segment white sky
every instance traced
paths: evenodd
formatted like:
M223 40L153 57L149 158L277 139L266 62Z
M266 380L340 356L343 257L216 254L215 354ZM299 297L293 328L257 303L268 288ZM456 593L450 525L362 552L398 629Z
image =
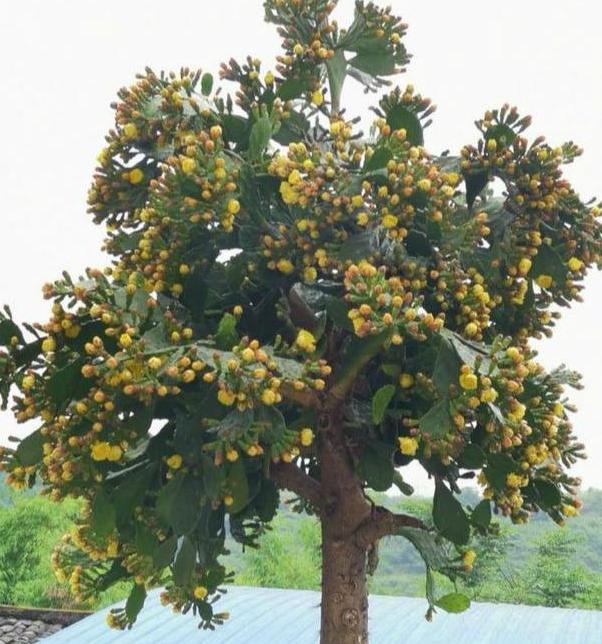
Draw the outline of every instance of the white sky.
M0 122L1 126L0 189L2 210L0 222L0 302L10 302L17 320L46 320L49 304L41 299L41 285L67 269L77 275L88 265L103 266L106 262L99 250L103 231L93 225L85 210L86 193L104 135L114 120L109 106L118 88L131 83L135 74L149 65L155 69L176 70L185 65L216 73L220 62L230 57L259 56L268 70L278 49L274 28L263 23L261 0L21 0L3 3L0 19ZM411 82L439 105L433 126L427 130L426 145L432 152L457 151L465 143L476 141L475 118L507 101L534 116L533 136L545 133L554 144L573 139L587 151L568 174L584 198L602 194L600 171L602 91L600 80L602 49L599 26L602 11L593 0L530 0L526 2L487 3L477 0L452 1L394 0L389 2L410 26L406 44L415 57L400 84ZM554 339L542 345L542 358L549 367L564 361L583 373L586 390L573 396L581 410L574 423L591 456L578 470L587 486L602 487L602 436L598 398L602 385L599 322L602 311L602 275L593 274L588 280L587 302L572 309L560 324ZM0 414L0 441L33 428L16 427L9 413ZM359 112L368 103L352 80L342 100ZM353 0L340 0L341 25L352 10Z

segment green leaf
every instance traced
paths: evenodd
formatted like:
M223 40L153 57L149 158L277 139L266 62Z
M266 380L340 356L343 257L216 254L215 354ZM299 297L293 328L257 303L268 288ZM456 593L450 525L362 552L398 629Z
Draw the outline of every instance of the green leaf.
M201 90L203 95L208 96L210 95L213 88L214 81L213 77L210 73L206 73L202 75L201 84Z
M187 586L190 582L196 562L196 550L191 539L184 535L177 551L173 568L173 578L176 585L181 586Z
M281 411L277 408L273 406L260 406L256 411L256 423L263 427L265 440L270 444L279 443L285 436L287 427L285 419Z
M223 468L217 467L214 463L213 459L204 453L201 458L201 466L203 481L203 485L205 493L210 499L215 501L220 497L223 483Z
M145 586L141 584L142 585L135 584L130 593L126 602L125 611L127 617L130 623L135 622L137 617L144 605L146 597L146 593Z
M228 470L227 479L227 484L230 494L233 498L233 503L228 509L231 514L236 514L247 506L249 499L249 485L243 458L231 464Z
M345 81L347 70L347 63L343 51L338 50L333 57L326 62L326 66L328 75L331 94L332 105L339 106L343 87Z
M395 74L397 70L397 66L393 57L385 52L364 52L358 54L349 61L349 65L372 76L385 76Z
M515 141L516 134L512 128L505 124L497 124L490 127L486 132L484 136L485 140L494 139L500 147L510 145Z
M268 479L263 479L261 485L260 491L254 499L253 504L256 510L258 518L265 523L270 522L276 514L278 509L280 498L279 490L272 480Z
M300 96L310 88L309 80L305 78L289 78L279 85L276 95L283 101L287 101L292 100Z
M36 430L20 441L16 449L15 456L21 466L26 467L35 465L41 462L43 455L43 445L46 439L42 434L40 430Z
M538 505L544 510L548 510L560 505L562 501L560 491L556 485L548 480L540 479L534 479L532 482L532 486L536 493L535 499Z
M419 427L422 433L427 433L434 438L441 438L453 430L452 421L449 412L449 398L444 398L433 406L427 413L420 418L419 423Z
M464 176L466 188L466 201L469 208L471 208L476 198L488 184L490 179L490 175L488 170L478 170L466 173Z
M366 162L363 169L364 172L372 172L386 167L389 161L393 158L393 154L389 148L385 147L379 147L374 152L370 158Z
M470 525L465 512L461 504L443 482L437 480L433 503L433 518L435 526L441 535L457 545L464 545L468 542L470 535Z
M224 131L224 136L225 140L231 141L243 148L248 144L249 138L248 128L249 124L247 119L236 115L229 115L227 114L222 116L222 124Z
M487 458L487 464L484 470L485 476L492 487L499 491L503 491L506 486L506 479L509 474L518 471L518 465L508 454L489 454Z
M156 510L158 516L171 526L176 534L183 535L192 531L198 521L200 508L200 481L190 474L178 473L165 485L161 489L157 497Z
M302 139L310 128L310 123L306 117L301 113L294 110L290 110L288 118L282 120L280 127L273 135L274 140L282 145L288 145L292 142L298 141Z
M492 516L490 500L485 499L480 502L477 505L471 513L471 522L475 525L484 529L488 528L491 522Z
M486 455L482 448L478 445L471 443L465 448L458 459L459 466L466 469L478 469L482 467L486 459Z
M433 381L441 395L446 396L449 392L450 385L457 385L459 374L462 364L452 344L442 336L432 376Z
M370 488L376 491L386 491L393 485L394 473L395 472L392 457L392 446L381 443L374 442L366 445L359 462L358 467L358 473L365 481Z
M374 424L380 424L384 417L385 412L395 393L395 386L390 384L389 384L382 387L376 391L372 399L372 417Z
M6 346L10 345L12 337L17 337L20 344L24 344L24 339L22 334L19 328L16 323L9 319L2 319L0 322L0 345Z
M424 140L423 129L420 121L416 114L404 106L399 104L393 107L387 114L387 122L392 130L406 129L406 139L414 145L424 145Z
M541 275L550 275L556 284L561 285L565 283L568 270L566 265L556 251L548 245L543 244L538 249L538 253L534 258L531 273L532 277L537 277Z
M348 315L349 309L346 303L341 299L332 297L327 300L326 308L327 314L334 324L340 328L345 329L349 331L353 331L353 324Z
M118 472L111 478L107 477L107 481L116 478L120 481L119 485L115 488L111 495L112 500L116 510L118 525L131 524L133 511L136 506L142 505L155 471L155 464L149 464L142 466L137 466L126 473Z
M393 484L399 489L401 493L407 496L411 496L414 492L414 488L404 480L402 475L396 470L395 470L393 478Z
M81 369L84 363L83 360L78 358L69 363L64 367L56 371L47 381L46 389L49 397L53 404L60 408L68 401L72 399L77 398L79 393L84 393L83 388L89 389L92 384L81 376Z
M438 607L449 613L460 613L465 611L470 607L471 603L470 599L466 595L459 593L450 593L438 599L434 604Z
M104 539L112 533L116 525L116 511L114 506L110 499L103 489L98 489L91 506L91 514L90 521L92 530L100 539Z
M215 336L215 343L217 348L228 351L238 344L240 339L236 330L237 320L235 316L229 313L225 313L219 323L217 332Z
M159 569L163 569L172 563L176 550L178 541L176 536L174 535L159 544L156 548L153 554L153 566Z
M251 129L249 141L249 159L259 159L268 147L272 134L272 124L270 118L264 115L259 118L253 125Z

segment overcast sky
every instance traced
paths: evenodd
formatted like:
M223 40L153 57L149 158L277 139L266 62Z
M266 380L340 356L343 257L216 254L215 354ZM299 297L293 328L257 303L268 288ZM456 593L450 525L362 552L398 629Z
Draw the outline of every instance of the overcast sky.
M0 121L2 128L0 162L0 301L10 303L18 320L46 320L49 304L41 299L41 285L67 269L77 275L87 266L103 266L106 261L99 249L103 234L86 215L86 193L104 135L114 120L109 105L119 87L132 83L135 74L148 65L155 69L176 70L185 65L217 74L220 61L251 54L262 59L266 70L272 65L278 44L272 27L263 23L261 0L22 0L4 3L0 23ZM599 27L602 11L593 0L530 0L526 2L486 3L481 0L455 2L389 1L410 26L406 44L414 58L401 84L410 82L439 106L433 126L426 132L426 145L432 152L458 151L464 143L476 141L475 118L507 101L533 116L532 136L545 134L553 145L572 139L585 148L585 154L568 173L582 197L602 196L602 177L600 172L602 92L602 40ZM586 486L602 487L602 430L600 426L602 274L591 274L585 295L587 302L568 312L558 327L554 339L541 345L541 358L548 367L563 362L583 372L586 390L574 396L580 410L575 422L578 435L588 445L589 460L577 468ZM351 80L342 100L359 112L369 104ZM31 428L16 427L9 413L0 414L0 442L10 434L22 435ZM340 0L341 25L352 14L353 0Z

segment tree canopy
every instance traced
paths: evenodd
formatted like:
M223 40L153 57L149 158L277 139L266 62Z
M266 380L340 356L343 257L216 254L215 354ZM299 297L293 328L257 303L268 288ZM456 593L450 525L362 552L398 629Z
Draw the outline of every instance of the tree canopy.
M536 360L530 340L550 335L560 308L579 300L585 273L601 261L600 206L582 202L561 171L582 152L573 142L557 146L525 136L531 120L506 104L477 120L477 137L455 154L431 154L423 144L434 106L412 87L385 89L410 60L403 41L407 26L389 10L358 0L353 23L344 30L330 17L337 2L322 0L265 0L266 19L277 26L283 49L272 72L252 57L222 65L219 78L235 86L230 95L215 88L211 74L185 69L165 75L147 69L131 88L119 90L114 128L108 133L88 197L93 222L106 227L105 249L114 259L106 270L88 268L81 279L67 275L43 288L53 307L47 323L19 326L6 309L0 320L0 390L21 423L35 419L39 427L13 449L0 449L8 480L19 488L40 480L50 498L82 497L87 504L76 530L56 549L55 564L82 598L129 578L133 588L124 609L110 615L113 626L133 624L150 586L165 585L164 600L179 610L194 610L207 628L225 619L213 605L229 575L220 562L227 532L250 548L277 512L280 488L296 493L298 510L342 519L336 527L367 547L390 533L407 537L420 551L428 567L457 578L472 568L471 534L493 531L492 511L520 523L540 510L559 523L578 512L577 480L567 471L584 450L573 434L564 386L579 386L579 376L562 366L548 374ZM416 460L436 480L432 530L413 517L370 507L368 489L413 491L399 471ZM342 107L343 85L348 78L381 95L369 134ZM472 508L456 500L459 478L477 478L484 498ZM430 577L426 591L431 605L457 611L465 605L456 593L437 599Z

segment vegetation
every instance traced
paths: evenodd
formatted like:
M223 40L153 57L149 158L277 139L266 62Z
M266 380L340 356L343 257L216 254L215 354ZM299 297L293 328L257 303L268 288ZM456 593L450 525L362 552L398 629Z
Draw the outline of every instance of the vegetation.
M602 491L590 490L583 495L584 509L579 519L562 529L550 527L545 520L537 519L520 529L505 523L500 535L494 538L482 537L475 545L477 557L473 570L460 587L472 600L593 609L602 610L602 512ZM56 505L45 499L6 492L0 506L0 603L60 608L98 609L127 597L129 590L125 583L84 603L78 603L71 593L67 584L56 579L51 563L53 545L74 520L79 510L77 502L69 501ZM284 506L271 529L260 538L260 547L243 554L240 545L230 539L227 544L230 553L225 559L226 566L234 570L237 584L266 587L320 590L320 529L315 518L301 517ZM409 596L424 596L423 562L412 545L385 539L379 548L379 566L370 582L370 593ZM417 513L427 517L430 513L430 500L421 498L411 501L382 498L394 510ZM456 590L444 577L437 581L449 592Z
M221 80L235 84L232 96L214 90L213 76L186 69L170 76L146 71L132 88L119 91L114 130L110 130L89 195L90 213L107 231L105 247L115 260L107 270L89 269L79 281L67 275L43 289L53 308L46 324L17 326L7 308L0 320L0 390L21 423L35 418L39 428L0 458L11 485L23 488L39 480L50 499L82 498L82 516L54 554L57 574L67 577L80 602L126 580L131 588L125 608L111 612L109 622L120 629L133 625L151 586L164 585L164 603L198 614L203 627L214 628L226 617L214 610L223 584L231 579L223 560L227 534L251 551L278 512L280 489L296 494L296 509L318 517L321 527L322 644L367 642L367 574L373 572L381 539L404 536L418 551L426 567L429 619L436 606L456 613L470 605L467 594L437 591L434 581L444 575L459 586L474 566L477 544L498 534L493 511L520 525L541 510L559 524L578 513L577 481L567 470L584 451L573 435L564 386L579 386L579 376L563 367L548 373L536 361L530 340L551 334L558 308L579 300L585 274L600 261L600 206L582 202L561 171L582 152L572 143L556 146L524 137L531 120L505 104L477 121L478 139L454 155L432 155L423 144L434 106L411 87L382 90L410 60L403 41L407 26L389 10L358 0L354 22L344 30L332 18L335 0L265 0L266 19L277 26L283 49L274 71L263 72L256 58L222 65ZM413 491L399 470L416 460L436 481L431 512L417 503L393 511L372 494L396 486L407 495ZM342 107L343 88L349 78L380 94L369 134ZM481 495L465 506L455 496L460 478L477 480ZM537 564L554 571L554 547L540 543ZM569 598L583 592L570 569L563 583ZM556 543L568 557L574 544ZM538 590L552 602L551 588Z

